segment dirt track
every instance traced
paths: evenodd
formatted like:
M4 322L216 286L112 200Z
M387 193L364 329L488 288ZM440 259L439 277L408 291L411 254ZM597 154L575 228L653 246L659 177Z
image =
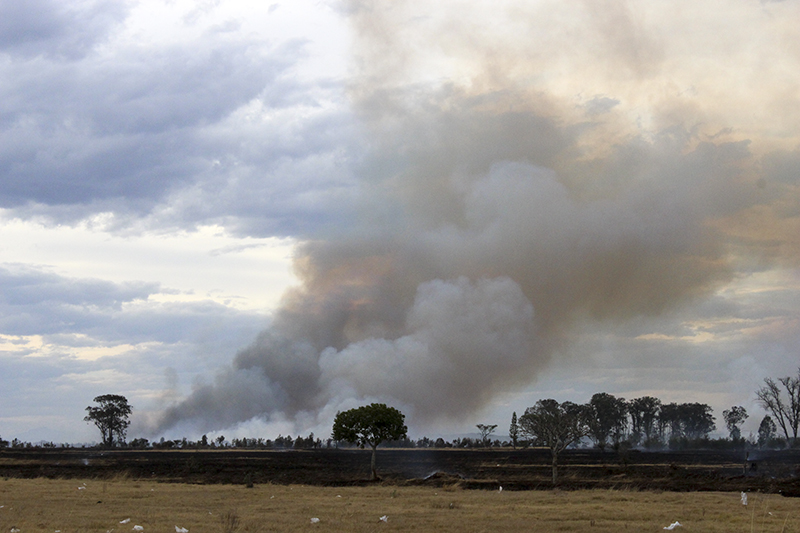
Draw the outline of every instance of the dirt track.
M117 476L173 482L206 483L244 483L248 477L255 483L330 485L348 485L366 483L369 471L369 451L353 449L332 449L276 451L228 450L147 451L125 450L0 450L0 477L109 478ZM628 488L681 491L710 490L734 491L755 490L800 496L800 451L760 452L750 458L758 463L758 471L743 474L744 452L630 452L623 458L616 453L593 450L569 450L560 459L560 488ZM484 489L531 490L552 488L549 451L540 449L520 450L378 449L378 467L385 483L439 485L457 483L467 488Z

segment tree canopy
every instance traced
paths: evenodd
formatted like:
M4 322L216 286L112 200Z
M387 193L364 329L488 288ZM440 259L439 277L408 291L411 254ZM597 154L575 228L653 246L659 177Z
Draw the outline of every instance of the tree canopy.
M741 406L732 406L731 408L723 411L723 418L732 440L739 440L741 437L741 430L738 426L742 423L749 417L745 408Z
M624 398L619 398L607 393L597 393L592 396L588 406L590 436L602 451L610 438L616 445L623 439L627 425L628 405Z
M539 400L533 407L527 408L525 412L519 419L519 424L521 431L532 439L537 444L549 448L551 452L553 483L557 482L558 455L568 447L576 443L589 434L589 429L587 407L567 401L560 403L553 399Z
M332 439L339 441L344 441L356 444L363 448L368 444L372 449L371 469L373 479L378 478L375 464L377 446L384 441L399 440L407 437L407 428L404 422L405 417L398 409L379 403L368 405L337 413L333 424Z
M101 432L103 446L112 447L115 443L120 444L125 442L125 435L130 424L129 417L133 409L128 403L127 398L121 395L108 394L95 397L93 401L99 405L86 407L87 415L84 420L95 424Z

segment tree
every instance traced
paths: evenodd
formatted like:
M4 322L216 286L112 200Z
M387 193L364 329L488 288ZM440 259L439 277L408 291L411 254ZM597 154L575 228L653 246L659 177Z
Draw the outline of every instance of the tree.
M741 432L739 425L745 421L749 416L747 413L745 408L741 406L732 406L731 408L723 411L723 419L724 419L732 441L738 441L741 437Z
M708 436L708 434L716 429L712 413L712 409L708 404L694 403L684 403L679 405L679 417L682 433L687 439L694 440Z
M627 404L625 400L606 393L598 393L593 395L588 406L590 435L600 450L604 449L610 437L616 445L621 440L627 425Z
M368 405L337 413L333 424L332 439L339 441L344 441L356 444L362 448L368 445L372 448L371 463L371 475L373 480L378 479L376 467L376 450L379 444L385 441L402 439L407 437L407 428L404 422L405 416L398 410L384 404L375 403Z
M481 436L480 438L482 446L488 446L490 442L490 436L493 434L497 427L497 425L477 424L476 426L479 430Z
M767 447L775 439L777 431L777 426L769 415L765 415L760 424L758 431L758 445L761 447Z
M707 404L695 403L669 403L661 406L659 417L659 423L663 431L669 426L671 441L690 440L695 440L705 437L715 429L715 425L711 407Z
M539 445L550 449L552 460L552 476L553 484L557 484L558 456L563 450L579 441L589 433L589 426L587 420L587 407L566 401L560 404L554 399L539 400L533 407L527 408L525 412L519 419L519 425L522 433L530 437Z
M796 443L798 428L800 424L800 369L798 369L798 377L782 377L777 381L783 386L783 390L771 377L764 380L766 385L756 392L758 401L763 408L772 414L778 425L782 429L787 440L787 444L791 446ZM784 399L784 389L788 398Z
M676 439L682 436L682 430L680 420L679 405L674 402L666 404L662 404L659 410L658 425L660 434L666 440L674 438Z
M515 450L519 439L519 428L518 423L517 416L516 412L513 412L510 426L509 431L509 437L512 445Z
M652 445L657 434L656 429L656 423L658 422L661 405L661 401L657 398L649 396L639 397L628 402L628 411L630 415L634 442L638 444L644 436L643 444L648 448Z
M93 401L100 405L96 406L89 406L85 409L89 414L83 419L87 422L91 422L95 424L101 432L103 445L107 447L113 447L115 443L120 444L124 443L127 430L130 424L129 417L132 411L132 408L125 397L120 395L107 394L95 397Z

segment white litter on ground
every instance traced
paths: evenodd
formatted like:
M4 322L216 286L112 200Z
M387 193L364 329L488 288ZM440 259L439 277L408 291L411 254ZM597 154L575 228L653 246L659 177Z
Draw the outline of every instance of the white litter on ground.
M682 523L681 525L680 522L676 521L675 522L669 525L670 526L666 526L662 529L667 530L673 530L677 527L682 527Z
M747 506L747 493L743 492L741 492L741 501L742 505Z
M10 533L19 533L20 531L20 529L13 527L10 529Z
M502 492L503 488L502 486L499 486L499 491L497 492Z
M314 517L312 518L311 519L311 523L314 524L319 523L321 519Z
M389 516L385 515L381 517L380 516L380 521L384 522L388 522L388 517Z
M135 526L131 529L134 531L142 531L144 530L143 526L137 525L133 525Z
M87 488L84 486L81 486L77 487L77 490L84 490Z
M188 533L188 529L180 527L176 525L175 528L176 533Z
M126 524L130 522L132 520L129 518L122 520L118 523L122 524Z

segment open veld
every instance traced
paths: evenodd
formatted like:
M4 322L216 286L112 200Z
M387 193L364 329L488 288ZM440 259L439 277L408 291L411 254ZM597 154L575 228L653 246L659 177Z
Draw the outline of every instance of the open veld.
M264 484L248 488L242 485L166 483L121 478L105 480L0 479L0 531L41 532L129 532L139 525L144 532L171 532L181 528L194 532L347 531L351 532L398 531L452 532L537 531L655 532L678 522L675 531L787 533L800 531L800 499L770 494L750 493L747 507L742 504L739 493L727 492L687 493L621 490L535 491L475 491L452 486L436 487L383 485L336 487Z

